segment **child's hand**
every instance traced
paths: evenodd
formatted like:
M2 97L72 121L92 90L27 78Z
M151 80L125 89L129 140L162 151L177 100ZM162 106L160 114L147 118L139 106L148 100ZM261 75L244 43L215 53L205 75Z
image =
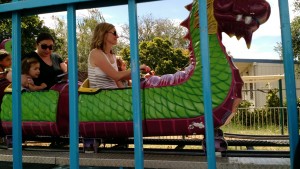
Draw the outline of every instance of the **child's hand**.
M144 77L147 78L149 78L155 75L155 72L152 70L151 72L150 70L147 74L146 73Z
M47 86L47 84L43 83L41 85L42 88L46 88Z

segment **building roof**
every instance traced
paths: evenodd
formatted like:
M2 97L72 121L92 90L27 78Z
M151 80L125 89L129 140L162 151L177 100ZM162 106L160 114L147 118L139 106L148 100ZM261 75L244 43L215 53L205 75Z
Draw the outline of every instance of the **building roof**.
M245 84L246 83L254 83L267 82L278 81L282 79L284 79L284 75L260 75L258 76L242 76L242 78Z
M244 59L236 58L232 58L232 62L233 61L235 66L238 68L240 73L242 74L243 72L247 72L249 67L253 66L256 63L266 63L279 64L283 64L283 60L273 59Z

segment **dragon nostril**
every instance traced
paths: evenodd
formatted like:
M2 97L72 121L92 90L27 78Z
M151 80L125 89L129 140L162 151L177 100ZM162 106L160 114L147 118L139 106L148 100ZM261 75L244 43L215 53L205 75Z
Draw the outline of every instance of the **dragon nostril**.
M243 16L243 15L240 14L236 16L236 21L241 21Z
M252 17L251 16L247 16L246 18L245 16L245 24L247 24L247 25L251 23L252 19Z

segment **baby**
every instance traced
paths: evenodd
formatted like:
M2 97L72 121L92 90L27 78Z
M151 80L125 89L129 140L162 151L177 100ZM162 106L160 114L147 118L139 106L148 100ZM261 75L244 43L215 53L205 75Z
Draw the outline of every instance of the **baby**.
M11 57L10 53L9 53L3 49L1 49L0 52L0 79L4 78L6 77L7 69L8 68L10 68L12 63Z
M43 83L39 86L35 85L33 79L34 78L38 78L38 77L40 74L40 65L39 61L35 58L31 57L33 58L26 58L22 60L22 89L26 89L30 91L36 91L45 89L48 86L44 83Z

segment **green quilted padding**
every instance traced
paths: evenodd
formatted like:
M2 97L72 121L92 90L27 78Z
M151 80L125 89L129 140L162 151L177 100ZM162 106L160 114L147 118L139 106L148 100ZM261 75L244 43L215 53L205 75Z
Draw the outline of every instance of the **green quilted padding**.
M50 91L30 92L26 92L22 93L21 97L22 105L22 121L44 121L55 122L56 120L57 107L58 103L59 94L57 91L49 90ZM4 121L12 121L12 94L5 94L1 106L1 120Z
M85 122L92 121L132 121L132 110L131 106L132 102L132 90L125 89L123 90L103 90L98 93L93 95L89 94L79 94L79 121L83 121Z

